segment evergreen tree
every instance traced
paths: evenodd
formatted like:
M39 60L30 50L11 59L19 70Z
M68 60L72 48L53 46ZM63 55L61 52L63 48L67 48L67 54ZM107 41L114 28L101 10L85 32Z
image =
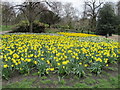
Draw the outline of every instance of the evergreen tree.
M113 35L111 34L114 33L114 28L115 18L115 14L113 6L112 7L111 3L105 3L107 4L103 4L105 5L100 9L98 17L97 28L97 32L96 33L100 35L105 35L109 34L109 36Z
M60 17L51 11L45 11L47 12L43 12L40 16L40 22L50 25L49 26L50 29L50 26L59 22L60 21Z

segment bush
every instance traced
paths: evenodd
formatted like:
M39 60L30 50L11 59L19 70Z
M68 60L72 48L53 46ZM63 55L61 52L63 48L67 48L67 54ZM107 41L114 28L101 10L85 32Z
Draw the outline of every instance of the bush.
M61 29L69 29L69 26L67 25L63 25L62 24Z
M60 30L59 29L51 28L46 28L45 31L45 33L53 33L60 32Z
M107 24L103 25L99 25L97 28L96 33L97 35L101 35L106 36L108 33L110 37L111 35L112 37L112 33L114 33L114 30L112 25L110 24Z
M21 21L20 23L16 25L16 26L12 32L12 33L19 32L29 32L29 27L30 27L28 22L26 21ZM39 22L35 21L33 24L33 32L35 33L39 33L44 32L45 29L45 25ZM11 33L11 32L10 31L10 33Z
M56 24L57 25L53 25L52 28L61 28L61 26Z

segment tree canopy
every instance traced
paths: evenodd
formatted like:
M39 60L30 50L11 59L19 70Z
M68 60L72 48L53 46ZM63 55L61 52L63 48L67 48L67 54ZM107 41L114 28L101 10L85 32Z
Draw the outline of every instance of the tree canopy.
M49 27L53 24L58 23L60 21L60 17L56 14L51 11L47 11L43 13L40 15L40 22L41 22L45 23L49 25Z
M109 33L109 34L113 33L113 31L115 20L115 14L114 9L110 3L105 3L107 4L103 4L105 5L100 9L98 17L97 29L97 33L100 34L105 35Z

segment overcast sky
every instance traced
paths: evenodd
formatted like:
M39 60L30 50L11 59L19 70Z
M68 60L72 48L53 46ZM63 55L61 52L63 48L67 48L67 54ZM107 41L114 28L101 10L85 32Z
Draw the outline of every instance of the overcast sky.
M83 11L83 7L84 1L87 1L85 0L47 0L50 1L57 1L64 2L62 3L68 2L72 3L75 8L81 12ZM0 0L2 1L14 3L18 3L19 4L23 2L24 1L26 0ZM111 2L115 3L119 1L120 0L101 0L99 1L107 2ZM100 0L95 0L98 1Z

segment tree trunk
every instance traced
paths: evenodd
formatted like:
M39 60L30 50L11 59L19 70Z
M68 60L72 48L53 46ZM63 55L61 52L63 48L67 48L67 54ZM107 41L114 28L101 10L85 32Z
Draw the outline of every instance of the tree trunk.
M80 32L83 33L83 30Z
M29 15L28 20L30 25L29 26L29 30L31 34L33 31L33 20L34 22L33 17L33 9L32 4L32 0L30 0L29 3L29 10L28 8L29 12Z
M34 23L30 22L30 25L29 28L31 34L33 31L33 24Z
M109 33L109 36L112 36L112 33Z
M7 26L7 21L6 23L6 28Z
M107 38L108 36L106 33L105 37Z
M49 24L49 29L51 26L51 24Z
M95 31L96 27L96 17L93 17L92 20L92 31Z
M88 35L89 33L89 28L88 30Z
M7 18L5 22L6 28L7 26Z

